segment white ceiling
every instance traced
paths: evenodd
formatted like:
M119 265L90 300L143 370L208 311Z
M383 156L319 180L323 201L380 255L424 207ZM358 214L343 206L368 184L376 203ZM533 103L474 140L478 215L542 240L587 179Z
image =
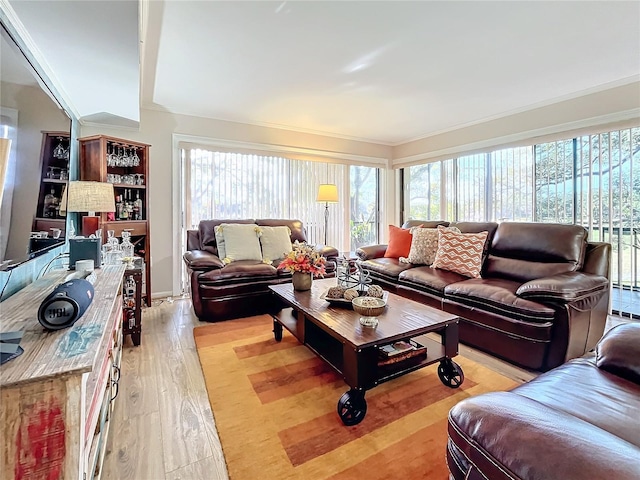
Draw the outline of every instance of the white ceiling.
M113 116L138 121L139 105L184 114L353 137L392 145L428 135L640 79L640 2L476 2L418 2L232 1L142 0L142 90L139 98L138 41L138 2L95 0L50 2L11 0L12 4L84 119Z
M84 121L97 121L126 126L138 125L140 113L140 99L139 26L138 5L137 0L58 0L54 1L40 0L11 0L10 5L23 25L38 51L37 59L43 63L47 74L55 78L59 88L75 109L75 114Z

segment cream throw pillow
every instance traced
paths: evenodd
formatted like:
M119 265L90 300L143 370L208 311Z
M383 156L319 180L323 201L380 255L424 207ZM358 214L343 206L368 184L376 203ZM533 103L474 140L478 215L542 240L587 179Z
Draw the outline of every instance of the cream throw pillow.
M291 231L289 227L285 226L278 226L274 227L266 226L261 226L259 239L262 247L262 258L265 263L270 263L276 260L284 258L288 253L292 251L292 244L290 239Z
M258 238L260 227L255 224L221 224L219 229L221 230L224 237L225 256L222 260L226 263L241 260L251 260L262 261L262 255Z
M221 225L219 225L214 228L214 230L218 252L218 257L223 261L226 256L226 252L224 236L222 233Z
M436 228L413 227L409 230L412 235L412 241L408 258L401 257L400 261L404 263L431 265L435 258L438 247L438 229L444 228L459 232L456 227L443 227L439 226L437 230Z

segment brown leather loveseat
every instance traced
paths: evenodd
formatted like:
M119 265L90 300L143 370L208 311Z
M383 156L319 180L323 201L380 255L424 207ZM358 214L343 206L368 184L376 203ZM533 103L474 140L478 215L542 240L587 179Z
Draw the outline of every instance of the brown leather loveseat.
M606 243L588 242L586 230L582 226L539 223L505 223L460 222L451 224L464 233L488 232L481 274L481 278L470 278L451 271L400 262L397 258L384 258L387 245L362 246L357 252L363 266L369 270L374 281L399 294L462 317L459 330L460 341L527 368L546 371L583 354L593 348L602 335L609 307L610 288L609 275L611 246ZM448 226L449 222L432 222L410 221L403 228L420 225L433 229L438 225Z
M449 413L447 460L451 480L531 480L581 480L585 479L626 480L640 480L640 323L614 326L597 345L595 353L571 361L509 392L493 392L466 399L454 406Z
M187 251L183 256L190 276L191 294L194 311L200 320L211 322L260 314L278 310L279 306L273 305L274 297L268 288L269 285L291 282L291 274L282 270L277 270L278 259L269 264L253 260L241 260L226 264L219 258L214 228L221 224L256 224L260 226L288 226L291 232L290 237L291 241L307 242L306 231L301 221L282 219L259 219L225 220L201 220L198 230L187 230ZM338 252L334 247L324 246L315 247L327 258L325 277L335 277L336 263Z

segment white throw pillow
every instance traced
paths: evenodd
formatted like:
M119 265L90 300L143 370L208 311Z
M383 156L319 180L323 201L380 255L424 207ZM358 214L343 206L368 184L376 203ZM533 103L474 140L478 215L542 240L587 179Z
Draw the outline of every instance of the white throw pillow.
M226 256L226 252L224 236L222 233L221 225L219 225L214 228L214 230L218 252L218 256L223 262Z
M240 260L251 260L262 261L262 255L258 237L259 227L255 224L221 224L220 229L224 237L225 255L223 262L228 263Z
M260 226L261 234L259 238L262 247L262 257L264 261L270 263L276 260L284 258L288 253L292 251L292 244L290 239L291 231L288 226L278 226L274 227L266 226Z

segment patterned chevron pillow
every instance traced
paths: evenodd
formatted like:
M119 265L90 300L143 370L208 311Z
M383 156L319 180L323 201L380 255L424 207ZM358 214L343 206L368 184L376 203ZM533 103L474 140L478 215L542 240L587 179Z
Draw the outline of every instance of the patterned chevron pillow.
M438 247L432 267L455 272L473 278L479 278L482 266L484 244L488 236L488 232L472 233L461 233L438 227Z

